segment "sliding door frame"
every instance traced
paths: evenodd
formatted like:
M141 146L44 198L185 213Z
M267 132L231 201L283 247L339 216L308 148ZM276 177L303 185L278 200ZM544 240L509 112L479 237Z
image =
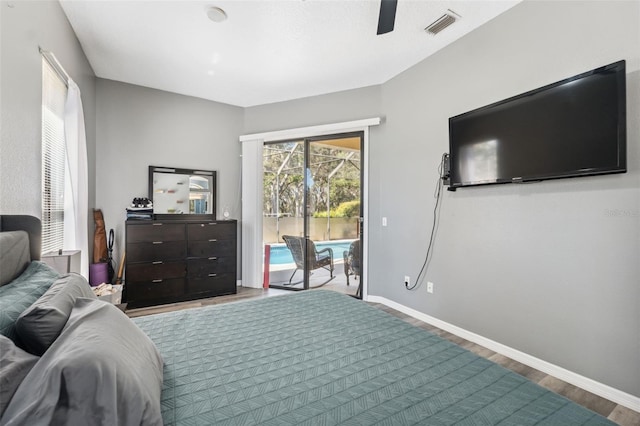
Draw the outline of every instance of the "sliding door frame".
M365 158L365 131L357 131L355 132L341 133L304 138L304 147L305 157L304 164L306 177L306 168L310 166L310 160L309 160L311 144L315 142L321 142L339 139L356 138L360 139L359 149L361 164L359 176L360 184L360 195L359 193L360 206L358 222L360 245L360 259L363 259L365 249L366 241L364 237L364 229L367 222L368 218L365 214L364 195L368 188L365 183L365 169L367 169ZM308 191L307 180L305 176L304 191L304 204L305 208L304 225L304 229L305 245L308 238L309 240L309 224L307 219L309 218L308 205ZM359 279L359 289L356 293L355 298L363 299L363 293L362 288L364 287L366 270L363 263L361 267ZM303 286L305 290L309 289L310 273L307 256L305 256L304 284Z
M368 218L369 158L369 128L380 124L381 120L378 116L369 119L260 133L250 134L240 136L239 140L242 144L242 218L241 222L242 242L242 274L241 285L247 287L262 288L263 277L262 206L263 197L262 184L262 155L264 143L296 139L298 140L344 133L363 132L363 184L361 205L364 217ZM368 270L368 250L365 243L362 247L362 273L366 274ZM369 241L368 234L368 226L364 226L362 232L363 241ZM367 300L367 283L363 281L362 293L363 300Z

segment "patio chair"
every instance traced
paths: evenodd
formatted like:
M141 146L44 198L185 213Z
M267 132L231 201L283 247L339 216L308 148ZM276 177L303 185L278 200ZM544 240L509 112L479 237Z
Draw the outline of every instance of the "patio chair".
M360 240L356 240L351 243L348 251L345 250L343 253L344 265L344 271L346 278L347 285L349 285L349 275L353 274L355 277L360 276L360 269L361 265L360 258Z
M333 279L333 272L334 268L333 259L333 250L330 248L326 248L318 251L313 241L309 239L306 240L307 248L307 255L308 267L310 271L320 268L324 268L330 272L330 278L327 282ZM282 237L291 252L296 265L296 268L290 278L289 285L298 269L304 270L305 264L305 260L303 254L304 250L305 238L301 237L286 235Z

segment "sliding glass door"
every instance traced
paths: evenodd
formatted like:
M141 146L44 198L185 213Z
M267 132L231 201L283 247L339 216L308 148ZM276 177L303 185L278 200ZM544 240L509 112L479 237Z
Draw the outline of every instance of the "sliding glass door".
M264 187L263 239L265 244L264 271L270 287L298 290L322 287L361 297L362 272L360 266L362 255L361 237L363 224L362 203L362 133L353 133L265 144L263 157Z

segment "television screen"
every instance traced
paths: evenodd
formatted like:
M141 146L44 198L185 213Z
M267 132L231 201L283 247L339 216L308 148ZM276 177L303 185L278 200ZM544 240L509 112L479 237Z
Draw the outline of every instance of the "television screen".
M626 112L625 61L620 61L454 117L449 119L450 169L450 188L486 184L520 182L611 173L626 172Z

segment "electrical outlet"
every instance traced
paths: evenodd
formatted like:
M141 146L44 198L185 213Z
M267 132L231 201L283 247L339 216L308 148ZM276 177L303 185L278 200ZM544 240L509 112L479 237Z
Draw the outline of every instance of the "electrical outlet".
M405 276L404 279L405 287L409 287L410 285L410 276Z
M434 283L432 282L428 282L427 285L427 292L429 293L433 293L434 291Z

